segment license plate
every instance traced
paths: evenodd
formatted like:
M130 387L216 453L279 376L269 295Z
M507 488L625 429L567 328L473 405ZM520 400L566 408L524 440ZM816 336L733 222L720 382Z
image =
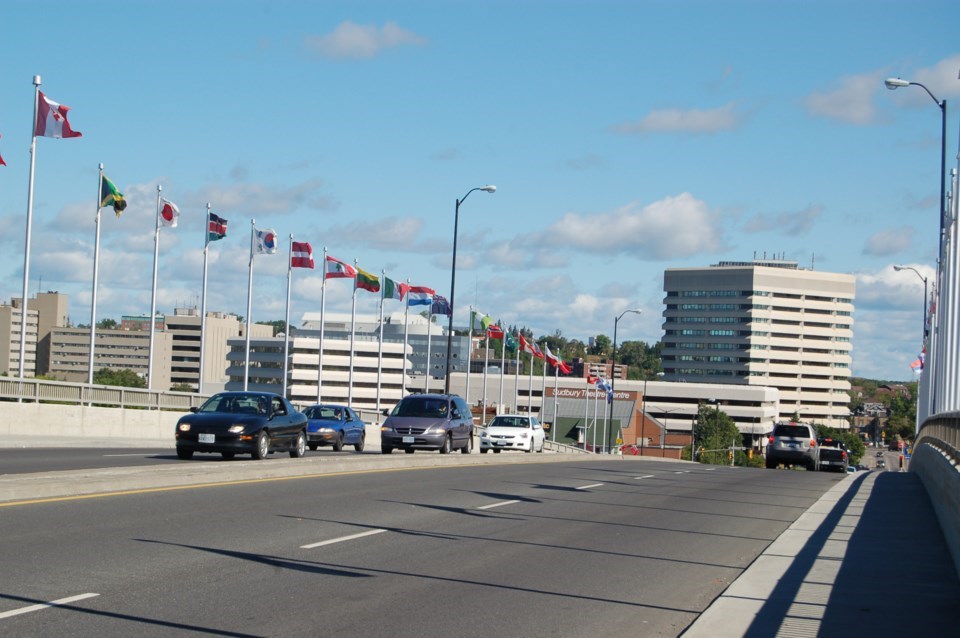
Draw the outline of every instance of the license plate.
M507 444L507 443L502 441L498 441L493 444L496 446L506 446Z
M215 435L210 433L201 433L197 436L200 443L211 443L211 444L215 442Z
M411 436L403 436L402 438L402 442L405 443L414 443L415 441L415 437Z

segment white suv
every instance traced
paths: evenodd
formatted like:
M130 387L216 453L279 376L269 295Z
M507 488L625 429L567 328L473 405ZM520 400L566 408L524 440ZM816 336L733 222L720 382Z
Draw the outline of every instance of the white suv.
M766 456L766 467L770 470L782 464L786 466L793 465L802 465L808 470L813 471L817 470L819 465L819 451L816 432L813 426L804 423L791 422L776 424L772 435L769 439Z

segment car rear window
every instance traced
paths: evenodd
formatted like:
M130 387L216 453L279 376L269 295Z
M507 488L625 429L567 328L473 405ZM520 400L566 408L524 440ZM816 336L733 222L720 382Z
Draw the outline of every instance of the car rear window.
M797 438L804 438L809 437L810 433L807 427L798 425L779 425L775 427L774 436L780 437Z

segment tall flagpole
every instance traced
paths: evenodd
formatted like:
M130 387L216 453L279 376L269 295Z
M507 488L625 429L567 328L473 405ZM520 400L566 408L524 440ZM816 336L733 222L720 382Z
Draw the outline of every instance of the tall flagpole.
M528 384L528 393L527 412L528 416L532 416L532 388L533 380L532 382L534 363L535 365L535 356L531 353L530 360L530 366Z
M480 423L484 426L486 425L487 408L487 374L489 363L489 332L485 328L485 352L484 369L482 391L482 405L483 415Z
M469 407L472 406L470 395L470 382L471 372L472 350L472 341L474 326L474 310L472 305L469 306L470 316L470 326L468 338L468 343L467 362L465 399Z
M409 292L405 303L404 320L404 334L403 349L402 388L402 392L404 395L407 391L407 365L408 361L407 357L408 337L408 328L409 324L408 320L409 310ZM409 278L405 281L409 287Z
M430 372L431 364L431 347L433 308L433 299L431 299L428 314L427 348L426 367L424 390L425 393L429 393Z
M356 282L357 280L355 276L354 282L352 306L350 344L349 363L348 390L348 405L352 407L353 403L353 382L354 362L355 340L355 325L356 307L357 287ZM358 262L355 257L354 262L355 270L358 266Z
M521 353L521 349L518 341L517 346L516 360L515 377L515 387L514 412L519 414L519 382Z
M585 387L584 395L585 411L585 416L583 428L584 435L586 435L587 430L588 426L589 414L589 402L590 384L588 380Z
M150 316L150 332L148 356L148 381L147 390L153 390L153 365L154 359L155 325L157 282L159 248L161 197L162 187L159 183L157 186L157 202L155 236L155 244L152 287L151 307Z
M248 279L248 293L246 317L245 338L245 348L244 379L243 390L247 392L249 383L249 368L251 315L252 311L252 294L255 234L256 233L255 220L251 217L250 256L249 255Z
M501 350L500 383L499 394L499 401L496 414L500 414L503 409L503 399L505 379L505 354L507 338L507 331L501 328L503 334Z
M95 348L96 306L97 299L98 277L98 265L100 242L100 234L101 200L100 195L103 179L103 163L99 163L99 176L97 196L97 211L95 219L95 246L93 264L93 270L92 293L91 308L89 362L88 365L88 384L92 385L94 372Z
M204 365L206 314L206 296L208 261L208 253L210 240L209 235L211 207L210 201L206 203L207 213L205 227L205 237L203 255L203 273L200 315L201 313L200 334L199 376L198 385L198 394L203 394L204 370Z
M38 111L39 89L41 82L41 75L35 75L32 80L35 87L35 97L33 118L31 126L30 168L29 172L28 195L25 242L23 289L21 313L20 348L19 369L19 378L23 381L25 374L26 344L29 270L30 258L33 201L36 151L36 124ZM92 362L91 365L91 378L90 383L92 383ZM98 193L98 207L99 205L99 191Z
M287 282L286 299L285 325L284 342L282 395L286 398L288 386L287 378L288 372L288 364L290 333L290 310L291 294L292 272L292 251L293 235L289 234L289 252Z
M541 398L540 415L542 420L543 415L545 406L546 398L545 392L546 386L546 367L547 365L546 358L544 355L543 362L542 376Z
M594 406L593 433L593 453L596 453L596 440L597 428L598 406L598 402L599 392L600 391L596 392L594 397L595 401Z
M555 382L554 405L554 423L552 429L552 440L556 442L556 434L558 418L558 391L559 369L559 364L555 368Z
M323 371L325 308L325 292L327 281L327 246L323 247L323 278L321 288L321 299L320 332L318 348L318 373L317 402L322 404L322 379Z
M379 322L378 349L377 387L376 394L376 414L380 413L381 388L382 374L383 348L383 333L384 311L384 306L386 287L386 277L385 272L382 268L381 273L381 292Z

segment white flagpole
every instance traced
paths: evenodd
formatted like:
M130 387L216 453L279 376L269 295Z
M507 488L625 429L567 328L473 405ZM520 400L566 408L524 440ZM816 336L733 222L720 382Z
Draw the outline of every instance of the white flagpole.
M424 392L429 393L430 370L431 354L431 342L432 322L433 314L432 310L433 306L433 301L431 298L428 314L427 348L427 355L425 381Z
M282 375L282 396L287 397L288 382L287 379L290 333L290 309L291 295L292 273L292 251L293 235L289 234L289 249L288 268L286 298L285 326L284 341L283 370Z
M546 384L546 367L547 365L546 358L544 355L543 360L542 378L541 397L541 402L540 411L541 421L544 412L546 396L545 394Z
M598 407L598 403L599 391L597 391L594 397L595 401L594 406L593 433L593 452L596 453L596 441L597 427Z
M519 339L517 343L515 378L515 388L514 411L515 413L519 413L519 385L520 363L520 352Z
M384 303L385 301L386 277L385 272L382 268L381 273L381 292L379 322L378 349L377 385L376 398L376 413L380 415L381 388L382 376L383 346Z
M246 317L245 338L245 351L244 378L243 391L248 390L249 380L249 359L251 335L250 337L252 305L252 294L255 234L256 233L255 220L251 217L250 257L249 255L248 293Z
M527 412L528 416L532 416L532 384L533 370L535 362L535 355L531 354L530 359L530 366L528 384L528 393Z
M357 287L356 282L357 280L355 276L354 283L352 305L350 345L349 365L348 386L348 405L352 407L353 403L352 399L353 395L353 382L354 360L355 338L355 323L356 307ZM355 270L358 266L358 262L355 257L354 262Z
M405 303L404 322L403 362L402 377L402 391L405 395L407 391L407 365L408 329L409 299L409 290L407 294L407 299ZM409 278L405 281L409 287Z
M485 354L484 369L482 391L482 411L483 409L482 425L486 426L487 404L487 373L489 362L489 333L485 330Z
M585 434L588 426L589 412L589 401L590 385L587 381L584 392L585 415L583 430Z
M100 241L100 222L101 202L100 195L103 179L103 164L99 163L99 177L97 195L97 211L95 219L95 245L93 265L93 275L91 309L90 336L90 346L88 370L88 385L93 383L95 353L96 302L97 298L98 276L98 264Z
M206 221L204 227L203 274L200 312L201 316L200 341L198 394L203 394L204 370L204 366L206 310L206 295L208 264L209 232L211 205L208 201L206 205L207 211Z
M466 376L466 395L465 399L468 406L472 406L470 395L471 362L472 360L472 341L474 326L474 310L472 305L469 306L470 316L470 327L468 337L467 365Z
M555 368L555 382L554 405L554 423L551 429L552 433L552 440L556 442L556 434L558 418L558 396L559 364Z
M323 279L321 287L321 299L320 332L318 348L318 377L317 400L318 404L322 402L322 385L323 363L324 332L325 316L325 290L327 282L327 246L323 247Z
M24 269L21 315L19 374L20 381L24 379L25 373L27 319L29 271L34 187L36 146L36 123L38 111L39 89L41 82L41 75L35 75L32 80L35 87L35 96L33 118L31 125L31 138L27 212L25 238ZM90 383L92 383L92 362L91 364ZM98 207L99 205L99 190L98 192Z
M159 238L161 225L160 221L161 199L162 186L158 183L157 188L157 202L155 236L155 244L150 318L150 332L148 356L148 367L147 374L148 381L147 390L153 390L153 369L155 334L155 325L157 282L159 247Z
M503 399L505 379L505 353L507 337L507 332L501 325L501 329L503 333L503 337L501 341L501 357L500 376L499 403L495 414L500 414L503 409Z

